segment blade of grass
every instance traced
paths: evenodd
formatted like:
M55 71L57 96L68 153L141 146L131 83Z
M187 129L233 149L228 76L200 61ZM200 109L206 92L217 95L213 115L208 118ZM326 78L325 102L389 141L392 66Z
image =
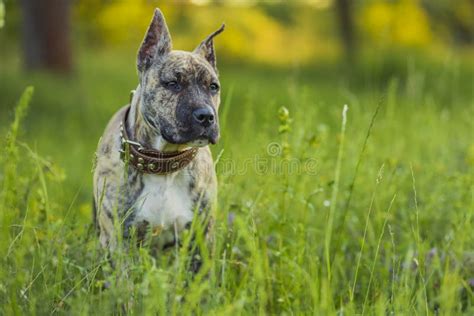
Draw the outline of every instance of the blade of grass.
M388 222L390 213L393 205L396 198L396 194L395 194L392 199L387 210L385 215L385 219L383 224L381 234L380 232L379 238L377 244L376 250L372 264L369 280L364 301L362 312L361 314L364 315L365 310L367 303L370 290L376 265L382 239L385 233L385 228Z
M373 206L377 192L378 187L381 179L382 179L382 174L384 166L383 164L379 170L374 191L372 195L366 219L364 231L360 249L357 261L355 274L353 282L352 289L350 295L350 301L353 302L356 284L357 282L358 274L360 266L361 260L365 245L367 233L370 220L370 217L372 213Z
M331 204L327 219L325 235L325 239L324 248L326 261L327 275L328 281L332 280L331 279L331 268L330 249L332 233L334 217L334 213L336 209L336 206L339 188L339 182L341 170L342 161L344 149L345 133L347 120L347 116L348 106L344 104L342 115L341 136L336 165L334 182L331 199Z
M422 258L421 249L420 233L419 222L419 211L417 195L415 178L412 164L410 164L410 167L412 179L412 187L414 195L415 212L416 220L416 228L415 235L418 252L419 257ZM422 283L423 287L423 291L426 315L429 315L429 311L427 294L426 289L426 284L424 272L424 260L420 260L422 264L418 264L418 270Z
M355 184L359 171L360 165L361 167L362 158L365 152L367 145L369 139L374 125L380 109L383 103L383 98L381 98L372 116L361 150L358 157L354 174L351 183L349 187L349 194L344 208L342 212L341 219L337 228L336 227L336 231L341 231L345 224L346 219L352 198ZM339 249L341 240L342 240L340 236L337 236L335 243L335 249Z

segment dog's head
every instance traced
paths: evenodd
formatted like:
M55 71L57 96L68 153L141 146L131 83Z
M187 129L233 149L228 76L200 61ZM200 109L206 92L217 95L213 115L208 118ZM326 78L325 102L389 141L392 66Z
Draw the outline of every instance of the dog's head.
M156 9L152 20L138 53L137 63L140 79L142 101L140 111L143 119L160 133L167 142L175 144L187 144L195 146L202 146L210 143L215 144L219 137L219 127L217 113L220 101L220 86L216 64L216 59L213 42L213 38L224 30L224 25L205 39L193 52L176 51L172 49L171 38L164 18L160 10Z

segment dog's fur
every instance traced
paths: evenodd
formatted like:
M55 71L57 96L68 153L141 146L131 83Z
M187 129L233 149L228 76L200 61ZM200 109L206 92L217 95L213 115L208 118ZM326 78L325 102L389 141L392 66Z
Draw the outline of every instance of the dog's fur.
M180 232L188 227L195 214L207 214L211 204L216 197L217 185L211 153L207 144L217 142L219 135L217 112L220 101L220 92L213 41L213 37L222 31L223 27L209 36L192 52L176 51L172 50L171 39L162 13L157 8L138 53L137 64L139 75L139 84L133 97L126 127L130 137L145 147L161 151L179 151L191 147L199 147L197 155L189 165L176 172L163 175L142 173L131 166L127 166L120 158L120 127L126 108L119 110L110 121L98 145L94 175L94 189L95 221L99 230L101 246L113 250L118 246L117 226L126 240L132 231L136 231L137 239L142 239L151 231L160 231L157 244L160 249L178 242ZM215 118L211 126L202 126L193 121L193 111L199 108L209 108L214 114Z

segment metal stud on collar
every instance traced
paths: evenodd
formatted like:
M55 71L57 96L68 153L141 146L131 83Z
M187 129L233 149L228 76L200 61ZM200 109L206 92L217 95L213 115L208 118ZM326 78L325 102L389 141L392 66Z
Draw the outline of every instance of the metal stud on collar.
M138 150L140 151L144 149L144 148L140 143L133 141L130 140L125 138L124 135L124 127L122 121L120 124L120 132L121 142L123 146L125 143L133 145L138 146Z

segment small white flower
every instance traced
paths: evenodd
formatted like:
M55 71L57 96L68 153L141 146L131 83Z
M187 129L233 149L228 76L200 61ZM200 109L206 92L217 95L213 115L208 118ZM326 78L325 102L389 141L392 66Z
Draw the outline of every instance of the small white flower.
M328 200L324 200L323 205L323 206L328 207L330 206L331 202Z

